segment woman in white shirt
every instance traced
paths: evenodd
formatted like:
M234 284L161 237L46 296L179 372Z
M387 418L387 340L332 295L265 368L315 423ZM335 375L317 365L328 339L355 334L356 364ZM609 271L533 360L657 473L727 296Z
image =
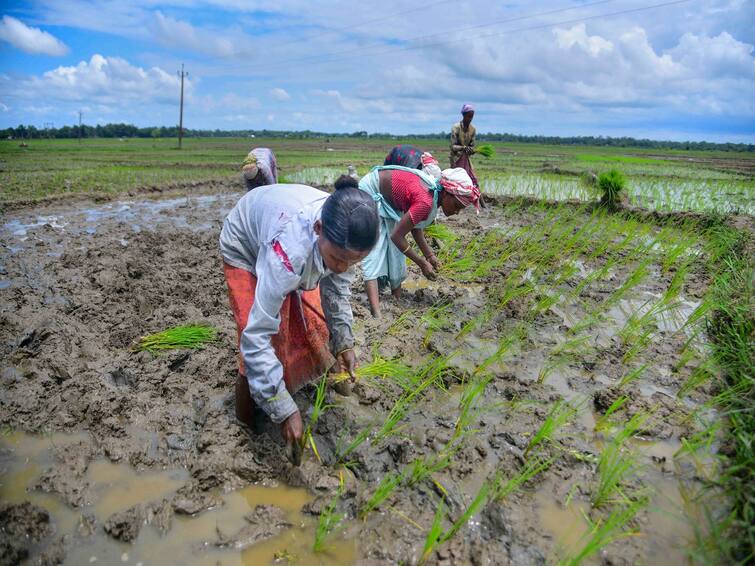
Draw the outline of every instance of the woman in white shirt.
M378 238L378 216L376 204L370 196L357 188L354 179L344 176L336 182L336 190L332 195L306 185L278 184L257 188L243 196L225 220L219 241L231 305L238 330L240 357L240 374L236 389L236 415L246 424L251 421L252 400L268 414L273 422L281 424L282 435L287 442L299 440L302 434L302 420L292 395L303 385L333 368L353 374L356 364L349 299L354 265L368 254Z

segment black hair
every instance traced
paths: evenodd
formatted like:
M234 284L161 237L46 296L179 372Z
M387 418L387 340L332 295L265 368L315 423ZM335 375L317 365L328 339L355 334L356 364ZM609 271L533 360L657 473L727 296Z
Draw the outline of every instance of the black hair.
M377 241L379 228L379 218L376 204L370 195L358 188L358 181L343 174L334 184L335 192L328 197L323 207L321 216L323 235L326 239L341 248L359 251L371 250Z

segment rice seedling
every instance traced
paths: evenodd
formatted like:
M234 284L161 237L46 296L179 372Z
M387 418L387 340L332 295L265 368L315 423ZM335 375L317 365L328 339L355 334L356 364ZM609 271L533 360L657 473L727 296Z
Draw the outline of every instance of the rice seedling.
M620 380L618 384L618 388L621 389L625 388L626 386L640 378L648 368L648 364L644 364L636 368L624 375Z
M173 327L160 332L142 337L133 349L135 351L148 351L154 353L164 350L173 349L197 349L202 348L205 344L217 340L217 330L209 325L199 324L197 325L186 325Z
M524 452L524 459L536 447L546 441L554 441L557 431L577 415L583 402L576 406L573 406L564 400L558 400L551 408L543 423L531 438Z
M715 377L717 373L715 359L711 357L706 359L692 371L690 375L680 387L677 393L677 397L681 399Z
M317 422L322 415L327 409L333 405L326 405L327 387L327 379L324 375L320 380L315 391L315 397L313 401L309 422L302 436L301 443L303 449L309 443L318 461L321 462L321 458L312 434Z
M365 442L374 429L371 425L362 429L343 450L337 450L338 457L338 461L342 463L346 463L346 458L355 450Z
M607 429L612 426L611 417L614 413L621 409L628 399L628 397L624 395L616 399L609 407L606 411L597 421L594 429L599 432Z
M344 484L343 473L339 474L339 487L331 500L325 508L321 512L315 532L315 537L313 547L314 552L321 552L326 550L325 543L326 539L340 527L346 515L340 513L336 513L336 507L344 492Z
M550 467L554 460L553 458L548 459L537 457L527 459L521 471L504 482L499 473L496 479L495 486L495 491L493 498L497 500L502 500L512 493L516 491L528 481L538 474L544 471Z
M584 347L591 338L587 335L582 335L565 341L557 345L552 349L538 375L538 383L544 383L552 372L584 357L588 350Z
M442 302L429 308L420 318L425 327L425 332L423 340L423 345L427 345L434 332L450 329L451 325L452 313L451 314L452 303Z
M399 316L393 321L386 331L390 335L395 335L399 333L403 330L407 328L409 321L415 314L416 310L414 309L407 309Z
M459 238L446 224L435 222L423 230L426 236L442 242L444 246L449 246L456 242Z
M615 508L605 520L599 520L591 524L591 528L585 536L586 540L583 547L573 555L558 562L560 566L578 566L586 559L599 551L606 546L620 539L638 535L636 530L625 530L626 525L644 508L649 504L650 498L645 496Z
M434 516L433 522L425 538L425 542L419 564L425 563L435 549L443 534L442 523L446 513L443 501L441 501Z
M379 354L375 353L372 361L357 368L355 374L358 379L364 379L375 378L386 379L395 382L405 390L411 390L415 386L414 371L411 367L398 361L382 358Z
M626 446L626 442L637 433L651 415L647 413L637 413L625 424L624 428L617 432L613 440L603 449L598 462L598 483L592 495L592 506L601 507L609 503L615 502L614 498L618 496L618 502L626 503L630 501L630 497L623 493L622 486L626 479L638 469L638 465L636 457L632 450Z
M473 500L466 508L464 512L455 520L449 530L444 532L440 538L440 544L449 540L488 502L490 492L493 491L491 484L485 481Z
M495 150L492 144L482 144L477 146L475 152L487 158L489 158L495 155Z
M455 424L455 428L454 437L458 437L469 425L476 417L478 412L474 406L478 397L483 394L487 386L493 378L492 374L475 378L468 383L463 392L460 402L460 413Z
M359 516L363 519L387 499L400 484L402 480L402 475L393 472L387 474L382 478L369 500L364 505L360 511Z

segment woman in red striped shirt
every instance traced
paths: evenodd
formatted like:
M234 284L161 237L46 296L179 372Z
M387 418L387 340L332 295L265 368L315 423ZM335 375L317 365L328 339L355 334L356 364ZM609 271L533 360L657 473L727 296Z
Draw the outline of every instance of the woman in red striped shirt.
M380 217L380 233L377 244L362 262L367 294L373 316L380 316L378 282L380 278L386 278L394 296L400 296L402 283L407 275L406 261L407 257L417 265L428 279L434 279L439 266L438 261L424 237L424 229L434 221L439 208L448 216L453 216L472 203L478 208L480 192L462 169L446 169L438 180L420 170L397 166L374 167L371 172L360 180L359 188L371 195L377 204ZM422 254L415 252L406 238L410 231Z

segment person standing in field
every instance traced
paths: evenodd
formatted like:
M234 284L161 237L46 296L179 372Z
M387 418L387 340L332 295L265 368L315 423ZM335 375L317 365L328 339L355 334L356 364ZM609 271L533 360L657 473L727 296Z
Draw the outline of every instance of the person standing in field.
M386 280L396 298L401 295L401 285L407 276L406 257L414 262L428 279L434 279L440 266L438 260L424 237L424 229L434 221L439 208L448 216L453 216L472 203L478 208L480 192L463 169L457 168L444 170L439 181L423 171L399 166L378 166L360 180L359 188L370 196L378 205L380 231L376 245L362 261L362 266L366 289L372 315L379 318L380 314L378 279ZM406 238L410 231L423 256L415 252Z
M295 184L275 184L258 188L243 196L225 219L219 241L231 307L237 328L239 351L239 374L236 385L236 416L244 424L251 425L254 405L260 407L280 429L287 443L299 442L303 433L301 415L291 395L305 384L329 371L347 372L353 379L356 365L352 327L353 316L349 301L354 265L366 257L378 239L379 222L376 202L357 187L356 181L343 175L335 184L335 192L331 195L312 187Z
M410 144L402 144L393 147L384 160L384 166L394 165L401 166L412 169L418 169L424 171L437 179L441 177L441 171L435 158L428 152L424 152L419 148Z
M475 142L476 130L472 123L474 115L474 107L470 104L463 104L461 111L462 119L452 127L450 138L450 166L463 168L472 180L473 183L477 188L479 185L473 169L470 157L475 151Z
M275 184L278 182L278 176L277 161L275 155L271 149L267 148L255 148L251 150L242 164L242 173L246 186L247 191L252 190L256 187Z

